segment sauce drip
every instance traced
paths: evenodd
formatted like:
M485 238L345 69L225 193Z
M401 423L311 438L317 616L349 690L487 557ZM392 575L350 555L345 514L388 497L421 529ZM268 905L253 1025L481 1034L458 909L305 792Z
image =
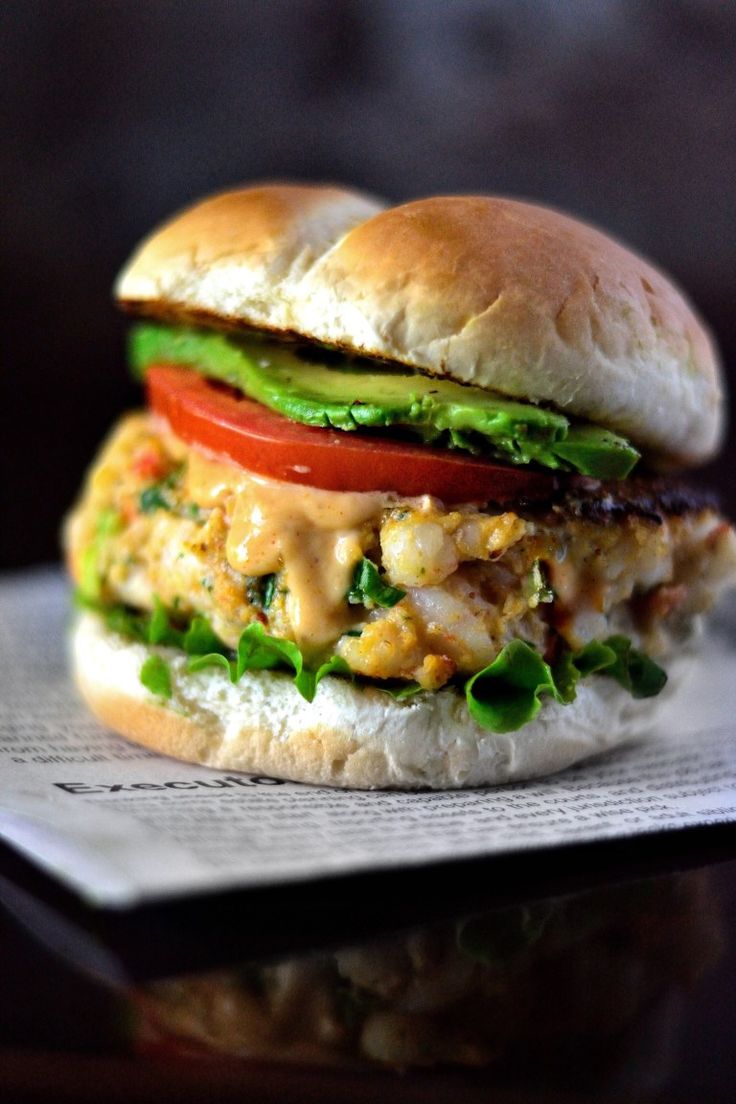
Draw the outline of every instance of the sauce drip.
M258 576L280 571L287 591L286 606L296 642L305 649L315 651L331 643L354 622L354 613L345 601L356 566L371 541L382 511L395 501L395 496L382 492L335 492L272 480L190 450L186 492L202 507L224 506L230 522L225 558L233 569L245 575Z

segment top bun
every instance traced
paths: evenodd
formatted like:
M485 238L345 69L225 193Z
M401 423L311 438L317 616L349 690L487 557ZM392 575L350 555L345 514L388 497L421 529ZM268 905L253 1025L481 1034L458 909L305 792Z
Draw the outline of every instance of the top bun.
M625 434L659 467L702 463L715 452L722 432L722 398L718 357L707 330L680 291L651 264L593 228L549 209L498 197L436 197L385 209L369 197L336 187L268 185L223 193L192 206L146 240L122 272L115 290L124 309L150 316L186 318L301 335L361 354L399 362L523 400L541 402Z

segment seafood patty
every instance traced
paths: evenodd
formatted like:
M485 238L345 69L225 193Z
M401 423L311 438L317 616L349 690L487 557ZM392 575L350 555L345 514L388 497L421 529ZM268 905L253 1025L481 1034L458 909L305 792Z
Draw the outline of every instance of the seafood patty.
M357 674L379 680L411 680L426 690L438 689L457 673L471 673L489 664L508 641L519 639L533 644L549 660L565 647L574 649L620 631L653 656L666 656L672 642L690 631L697 615L709 607L736 567L736 536L710 501L692 492L643 479L611 486L591 479L567 479L546 503L498 506L470 504L449 508L432 496L405 498L389 493L334 492L276 482L187 446L153 415L138 413L127 416L107 441L65 530L70 571L82 591L102 602L152 610L158 601L182 620L204 614L221 640L234 648L243 629L256 620L275 636L295 642L312 663L335 653ZM374 585L356 592L356 579L367 563Z

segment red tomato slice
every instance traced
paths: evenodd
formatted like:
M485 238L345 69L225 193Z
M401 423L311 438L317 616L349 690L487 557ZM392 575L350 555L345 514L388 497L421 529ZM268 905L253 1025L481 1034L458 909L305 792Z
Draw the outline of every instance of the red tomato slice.
M555 485L555 476L539 471L496 464L462 453L358 433L310 427L292 421L226 387L208 380L192 370L172 365L157 365L147 369L146 380L150 408L167 419L174 433L187 443L217 453L258 474L280 480L336 491L394 491L409 497L430 493L447 503L505 501L521 498L542 499L549 497Z

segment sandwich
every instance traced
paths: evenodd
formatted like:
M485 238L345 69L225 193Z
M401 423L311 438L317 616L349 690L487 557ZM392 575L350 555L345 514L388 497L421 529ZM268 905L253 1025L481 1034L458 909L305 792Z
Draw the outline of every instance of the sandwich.
M146 388L147 409L125 416L102 447L65 529L66 553L80 608L73 637L73 670L82 695L101 722L134 741L183 760L297 781L345 787L453 788L543 776L651 730L663 700L689 666L702 616L736 577L736 535L709 495L682 484L679 473L714 456L723 432L723 392L717 353L704 325L678 289L657 268L588 225L546 208L497 197L438 197L387 207L362 194L336 187L271 184L223 192L184 210L142 243L117 279L117 301L132 317L129 361Z

